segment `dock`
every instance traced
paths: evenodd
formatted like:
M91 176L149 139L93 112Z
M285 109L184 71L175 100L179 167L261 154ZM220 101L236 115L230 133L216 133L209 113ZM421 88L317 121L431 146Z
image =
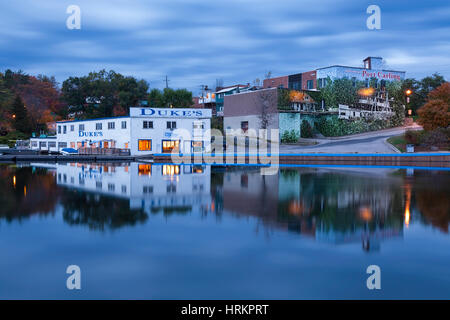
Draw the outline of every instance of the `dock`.
M392 154L305 154L279 154L277 159L275 154L271 155L245 154L226 154L220 155L202 154L178 155L184 159L181 163L188 164L236 165L268 165L272 164L293 165L340 165L363 166L396 166L419 167L433 167L450 168L450 153L414 153ZM139 162L174 163L170 154L157 154L144 156L102 155L39 155L17 154L15 155L0 155L0 162L7 163L36 162L64 163L71 162Z

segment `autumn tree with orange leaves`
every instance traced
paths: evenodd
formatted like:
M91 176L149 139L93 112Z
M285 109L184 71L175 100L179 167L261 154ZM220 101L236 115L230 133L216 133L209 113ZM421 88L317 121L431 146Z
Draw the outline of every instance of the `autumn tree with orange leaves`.
M419 124L421 124L425 130L429 131L434 130L438 128L447 128L450 124L450 82L446 82L429 93L428 97L428 101L417 111L420 117L418 120Z

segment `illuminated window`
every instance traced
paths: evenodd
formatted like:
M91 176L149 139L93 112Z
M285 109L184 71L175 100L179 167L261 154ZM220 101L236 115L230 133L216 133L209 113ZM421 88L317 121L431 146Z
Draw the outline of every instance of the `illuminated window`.
M141 151L151 151L152 149L152 140L138 140L138 150Z
M169 176L175 175L179 175L180 173L180 166L178 165L163 165L163 170L162 174L165 175L171 175Z
M106 141L103 143L103 147L107 149L108 147L109 149L109 143L110 142Z
M125 143L124 146L125 149L128 149L129 147L129 143Z
M152 168L151 164L140 164L138 167L138 174L141 175L151 175Z
M175 140L163 140L162 143L162 152L165 153L171 153L172 151L179 152L179 146L180 142L179 140L173 141Z
M70 145L70 147L74 149L75 147L75 142L71 142Z
M193 166L192 171L193 169L193 173L203 173L204 169L203 171L203 166Z

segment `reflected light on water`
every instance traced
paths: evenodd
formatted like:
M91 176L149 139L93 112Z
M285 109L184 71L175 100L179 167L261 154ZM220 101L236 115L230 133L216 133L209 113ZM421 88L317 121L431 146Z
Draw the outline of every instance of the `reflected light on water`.
M372 213L370 209L371 208L365 207L361 207L359 211L360 218L364 221L370 221L372 218Z
M13 176L13 185L15 189L16 186L16 176Z
M406 198L405 205L404 222L407 227L408 227L410 222L410 213L411 195L411 187L408 183L406 186Z

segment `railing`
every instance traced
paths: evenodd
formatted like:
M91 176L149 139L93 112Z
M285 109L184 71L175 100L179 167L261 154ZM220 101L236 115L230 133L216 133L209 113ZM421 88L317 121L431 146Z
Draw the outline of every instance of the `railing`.
M79 149L78 150L78 154L81 155L114 155L129 156L130 154L130 149L109 148L81 148Z

